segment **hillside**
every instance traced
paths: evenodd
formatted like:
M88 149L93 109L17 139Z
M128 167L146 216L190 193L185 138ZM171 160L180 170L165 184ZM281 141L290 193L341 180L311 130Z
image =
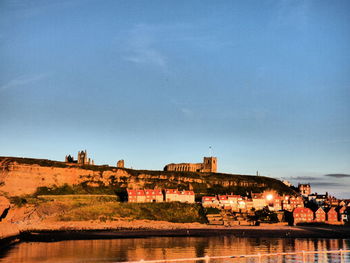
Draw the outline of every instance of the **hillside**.
M0 193L9 196L16 196L32 194L36 193L38 189L49 189L65 185L74 186L72 189L78 189L86 191L88 193L95 192L108 194L122 192L127 188L168 188L191 189L195 191L197 198L202 195L211 194L223 194L227 193L244 194L251 191L256 192L261 192L266 189L275 190L281 194L286 193L291 194L295 192L280 181L269 177L232 174L161 171L136 170L106 166L90 165L81 166L74 164L69 164L62 162L40 159L9 157L0 157Z

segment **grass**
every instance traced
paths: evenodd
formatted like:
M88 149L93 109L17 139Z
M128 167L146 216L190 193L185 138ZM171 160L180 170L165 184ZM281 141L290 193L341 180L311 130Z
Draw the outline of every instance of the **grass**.
M108 220L125 219L130 220L134 219L143 220L141 219L147 220L164 221L180 223L186 223L195 222L206 223L206 218L203 210L201 206L197 204L188 204L176 202L166 203L130 203L108 202L103 202L101 203L95 203L85 204L78 207L72 208L58 216L59 221L78 221L99 220L103 221Z

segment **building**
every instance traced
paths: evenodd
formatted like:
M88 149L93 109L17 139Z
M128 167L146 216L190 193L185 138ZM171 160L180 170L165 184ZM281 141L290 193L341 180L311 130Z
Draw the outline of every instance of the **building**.
M253 193L251 194L253 205L253 206L256 210L260 210L264 208L267 205L266 200L263 194L264 193Z
M161 190L159 189L146 189L144 190L145 196L145 202L163 202L163 195Z
M180 201L180 197L179 196L180 192L176 189L166 189L165 192L165 201L168 202Z
M171 202L175 201L187 203L195 203L195 194L193 191L189 191L185 190L180 192L176 189L166 189L163 195L163 191L160 189L139 189L137 190L127 189L128 198L128 202L139 203L162 202L166 201L167 202Z
M298 184L298 188L300 193L302 196L306 197L311 194L311 188L310 184Z
M145 192L146 191L142 190L138 189L140 190L136 190L136 194L137 198L136 199L138 203L142 203L146 202L146 197Z
M144 190L139 190L127 189L128 198L128 202L136 203L145 202L146 202L146 199Z
M338 218L338 214L334 207L330 207L332 208L327 209L326 216L326 220L328 224L335 224L339 223Z
M219 203L222 208L230 208L231 206L227 195L218 195L218 197Z
M308 195L308 200L319 206L324 206L328 199L328 193L324 194L320 194L314 193L316 194L312 194Z
M65 162L68 163L76 163L82 165L94 165L94 161L90 158L88 158L87 152L86 150L84 151L78 151L77 160L74 160L74 157L70 155L66 155L65 158Z
M128 198L128 202L135 203L137 202L137 195L136 190L128 189L127 190Z
M124 164L124 160L119 160L117 163L117 167L120 168L124 168L125 167Z
M314 221L320 223L324 223L326 220L326 214L324 210L321 207L319 208L315 211L315 214Z
M175 171L194 172L211 172L216 173L217 171L217 158L215 157L204 157L203 162L204 163L183 163L175 164L173 163L169 164L164 167L164 171Z
M341 222L347 222L347 216L346 212L347 208L346 206L340 206L336 209L338 212L338 220Z
M203 207L217 207L219 204L219 202L216 196L203 196L202 199L202 203Z
M230 204L232 212L233 211L239 211L238 205L239 207L239 202L243 200L242 196L238 195L227 195L227 198Z
M193 191L189 191L183 190L185 191L181 191L179 195L179 200L180 202L189 203L195 203L195 195Z
M293 210L293 214L294 224L295 225L299 223L309 223L313 222L314 216L314 214L312 210L308 208L304 208L298 207Z

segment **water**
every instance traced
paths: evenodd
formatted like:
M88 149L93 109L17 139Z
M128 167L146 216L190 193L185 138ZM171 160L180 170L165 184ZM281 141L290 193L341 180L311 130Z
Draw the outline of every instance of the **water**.
M14 246L3 254L0 254L0 263L6 263L24 262L29 263L47 262L74 263L87 263L129 261L159 259L189 258L206 256L254 254L265 253L302 251L350 249L350 239L289 239L267 238L238 238L231 236L222 236L220 237L163 237L128 239L64 241L47 243L48 242L26 242L18 244ZM327 255L310 255L306 257L306 262L345 262L350 262L350 255L348 252L342 261L341 260L339 254ZM275 257L263 258L262 262L302 262L302 256ZM210 263L229 262L258 262L258 259L226 259L222 260L211 260Z

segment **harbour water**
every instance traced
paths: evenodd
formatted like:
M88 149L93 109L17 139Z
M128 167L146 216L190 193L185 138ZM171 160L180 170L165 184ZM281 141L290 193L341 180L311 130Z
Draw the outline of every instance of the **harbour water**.
M275 238L239 238L232 236L222 236L218 237L163 237L116 239L104 240L83 240L52 242L23 242L15 245L0 255L0 263L7 263L22 262L30 263L47 262L74 263L84 263L136 261L143 260L189 258L208 256L241 255L250 254L301 251L317 251L329 250L350 249L350 239L289 239L285 238L281 239ZM350 262L350 254L346 253L341 261L340 254L332 254L326 255L322 254L308 255L305 262L345 262ZM290 256L266 257L260 262L303 262L301 256ZM210 260L210 262L258 262L258 259L226 259L224 260Z

